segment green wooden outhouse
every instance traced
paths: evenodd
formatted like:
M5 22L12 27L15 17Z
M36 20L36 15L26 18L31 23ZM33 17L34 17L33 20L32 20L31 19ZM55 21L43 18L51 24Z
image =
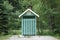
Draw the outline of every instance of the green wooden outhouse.
M18 16L22 18L22 26L21 24L22 28L21 26L22 34L23 35L36 35L37 33L37 27L36 29L37 22L36 21L38 16L39 18L39 15L34 12L30 9L28 9L25 11L20 15Z

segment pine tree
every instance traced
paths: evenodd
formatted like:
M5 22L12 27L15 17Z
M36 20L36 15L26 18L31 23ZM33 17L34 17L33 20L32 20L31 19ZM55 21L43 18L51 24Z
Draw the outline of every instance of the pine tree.
M8 32L7 24L8 24L7 14L4 13L5 9L3 5L2 6L3 2L2 0L0 3L0 32L4 34L7 34Z

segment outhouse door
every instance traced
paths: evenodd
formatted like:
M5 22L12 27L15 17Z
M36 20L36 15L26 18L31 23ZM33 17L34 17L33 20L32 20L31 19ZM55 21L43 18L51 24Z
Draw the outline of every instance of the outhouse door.
M25 35L36 35L36 20L35 16L24 16L22 20L22 34Z

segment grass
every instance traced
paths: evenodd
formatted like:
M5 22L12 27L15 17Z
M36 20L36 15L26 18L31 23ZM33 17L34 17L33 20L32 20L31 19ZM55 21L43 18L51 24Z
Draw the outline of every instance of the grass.
M56 34L52 33L48 30L43 30L42 34L40 32L39 35L46 35L49 36L47 35L51 36L56 37L54 38L60 39L60 38L59 34Z
M0 40L5 40L12 36L12 35L20 35L21 34L21 30L12 30L10 31L9 35L0 35ZM50 34L49 31L46 30L46 31L44 30L44 33L42 35L48 35ZM55 38L60 39L60 36L58 34L57 35L55 34L51 36L54 36ZM41 35L41 34L40 35Z
M53 36L56 37L54 38L60 39L60 36L57 34Z
M11 30L9 34L14 35L20 35L21 34L21 30Z
M5 40L12 36L13 35L1 35L0 38L0 40Z

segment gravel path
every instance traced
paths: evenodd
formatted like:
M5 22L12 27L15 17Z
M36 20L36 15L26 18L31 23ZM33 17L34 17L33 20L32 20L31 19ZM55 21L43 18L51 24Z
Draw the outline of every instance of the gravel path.
M19 35L20 36L16 35L14 35L8 39L6 40L59 40L51 36L31 36L27 37L26 35L26 37Z

